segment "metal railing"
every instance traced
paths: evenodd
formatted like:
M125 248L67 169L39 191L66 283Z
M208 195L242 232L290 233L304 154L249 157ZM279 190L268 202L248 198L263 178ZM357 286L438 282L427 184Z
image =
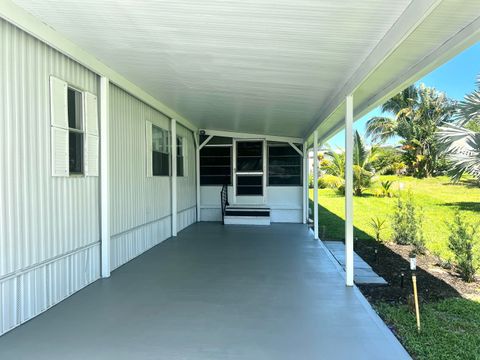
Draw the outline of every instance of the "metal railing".
M228 200L228 185L226 184L224 184L220 193L221 201L222 222L223 223L224 223L225 211L227 206L229 205Z

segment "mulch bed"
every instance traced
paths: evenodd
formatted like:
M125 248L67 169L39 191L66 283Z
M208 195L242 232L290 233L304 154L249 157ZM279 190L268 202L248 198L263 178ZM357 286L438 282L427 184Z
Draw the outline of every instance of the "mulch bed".
M385 244L367 240L357 240L355 244L355 251L373 268L375 272L387 281L389 285L359 285L360 291L373 303L379 302L400 303L410 303L412 288L411 273L409 269L409 257L412 247L408 245L400 245L389 243ZM420 301L426 303L454 297L460 297L471 298L480 296L480 280L473 283L466 283L455 273L454 269L446 269L439 264L439 259L429 254L417 256L417 285ZM377 248L377 254L374 253Z

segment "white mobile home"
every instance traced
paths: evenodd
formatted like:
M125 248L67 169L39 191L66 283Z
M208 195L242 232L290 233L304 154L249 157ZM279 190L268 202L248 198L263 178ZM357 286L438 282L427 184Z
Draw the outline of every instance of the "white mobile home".
M346 198L346 275L337 270L318 242L318 198L314 199L314 233L308 232L308 153L341 128L346 128L346 189L352 189L352 122L398 91L480 39L480 2L440 0L278 2L112 1L5 0L0 3L0 336L0 358L59 357L122 357L114 351L117 345L125 358L292 358L291 350L298 341L303 352L298 358L312 358L320 353L314 340L304 344L297 334L324 332L323 352L333 358L333 346L348 340L351 346L336 347L339 358L360 351L367 358L400 358L408 356L353 286L353 206L350 194ZM335 341L328 338L342 329L351 329L351 336ZM220 225L223 217L226 224L262 224L267 226ZM144 307L150 316L134 318ZM278 315L284 309L293 313L292 318ZM21 350L18 345L26 340L32 347ZM146 332L162 334L153 340ZM331 302L326 288L334 289ZM44 316L22 324L48 310ZM142 254L167 239L161 246Z

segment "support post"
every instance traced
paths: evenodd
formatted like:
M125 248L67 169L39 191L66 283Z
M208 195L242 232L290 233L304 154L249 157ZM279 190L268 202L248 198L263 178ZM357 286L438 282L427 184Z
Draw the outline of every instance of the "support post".
M171 213L172 219L171 217L172 236L177 236L177 147L176 124L176 120L171 118L171 140L172 138L171 144L172 164L171 169L172 173L171 174Z
M305 224L307 223L308 209L308 156L307 143L306 141L303 145L303 191L302 195L303 201L303 223Z
M200 192L201 188L200 187L200 147L199 138L197 133L193 133L195 143L196 159L196 206L197 222L201 222L201 210L200 205L201 207Z
M314 233L315 239L319 239L318 218L318 133L315 129L314 135L313 162L314 170L313 168L314 194Z
M105 77L100 77L100 134L100 215L101 249L101 276L105 278L109 277L111 268L110 261L110 214L109 191L109 79Z
M353 148L354 144L353 133L353 96L349 94L346 98L345 131L345 261L346 283L347 286L353 286L354 280L354 255L353 232Z

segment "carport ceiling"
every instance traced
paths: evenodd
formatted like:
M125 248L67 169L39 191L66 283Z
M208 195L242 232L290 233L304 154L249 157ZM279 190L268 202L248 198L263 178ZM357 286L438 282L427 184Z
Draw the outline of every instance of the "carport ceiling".
M428 14L436 12L442 1L376 0L253 0L237 1L205 0L173 0L169 1L147 0L128 1L68 0L15 0L16 3L164 103L200 128L300 137L304 137L323 120L324 134L338 126L338 119L325 120L341 104L342 88L357 78L361 69L380 45L393 48L399 44L389 41L392 30L404 31L405 13L412 26L425 21ZM477 17L470 12L478 9L477 1L472 1L470 7L464 6L453 25L437 37L433 33L434 45ZM397 75L394 69L397 65L402 69L410 65L410 59L403 53L389 63L390 74ZM366 99L372 96L381 81L377 79L367 90ZM386 51L377 55L379 62L387 55ZM426 44L416 43L411 46L421 47ZM446 0L442 2L453 4L458 2ZM443 13L445 21L451 14ZM404 41L400 33L399 42Z

